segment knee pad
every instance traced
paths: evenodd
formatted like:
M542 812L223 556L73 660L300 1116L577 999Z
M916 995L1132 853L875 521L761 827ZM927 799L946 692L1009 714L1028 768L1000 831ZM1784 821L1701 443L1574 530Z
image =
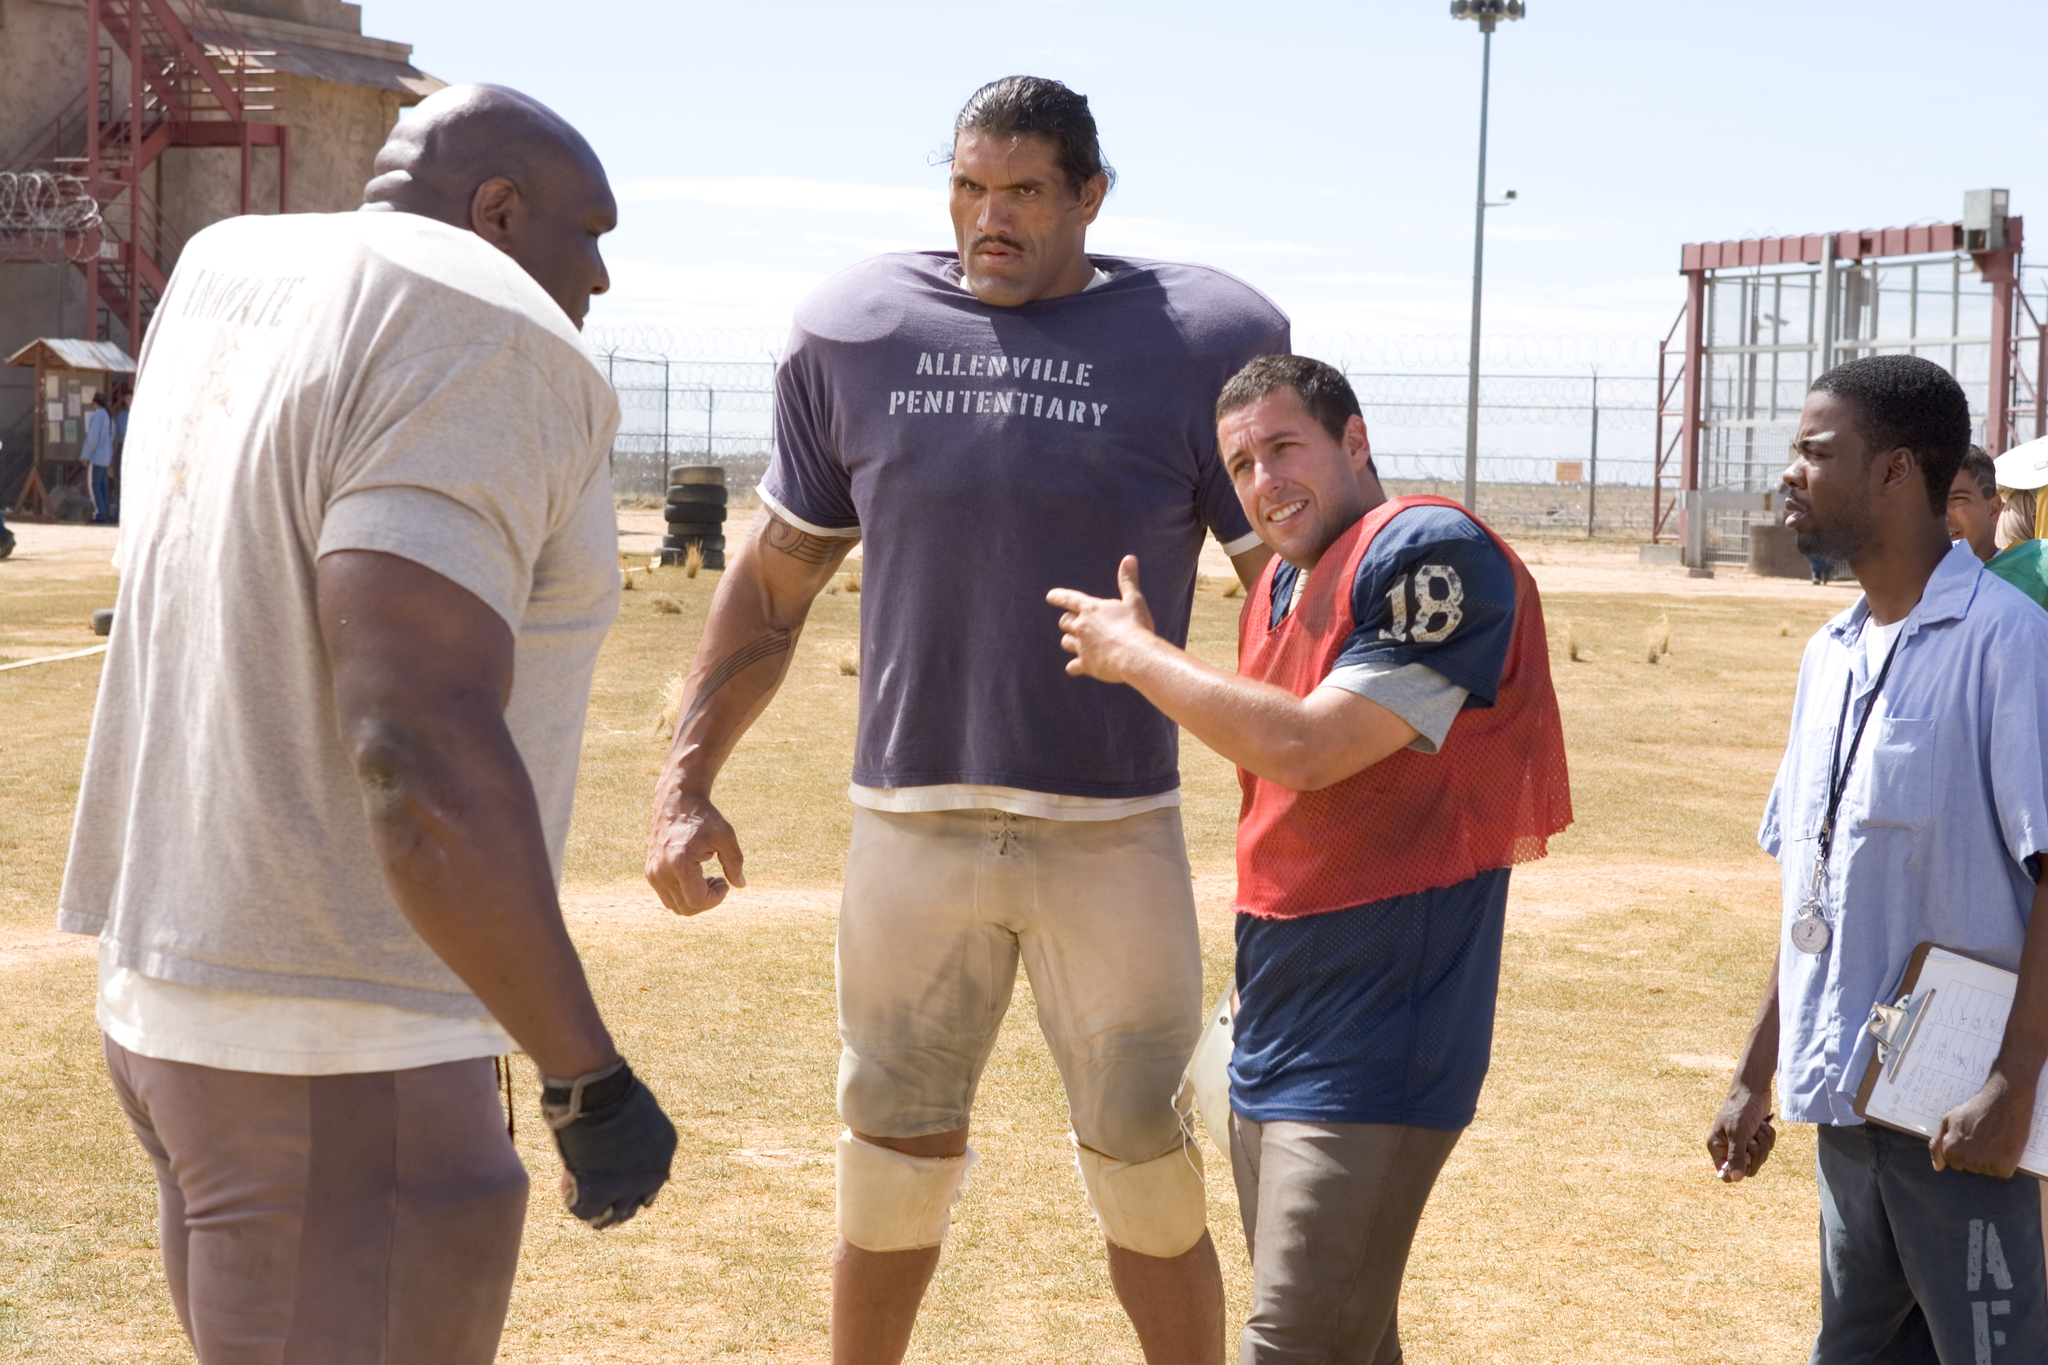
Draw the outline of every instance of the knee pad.
M1192 1249L1206 1232L1206 1202L1200 1150L1193 1142L1184 1142L1162 1156L1144 1162L1124 1162L1102 1155L1074 1140L1077 1162L1091 1210L1106 1238L1115 1245L1146 1256L1172 1259Z
M903 1251L939 1245L943 1241L953 1205L964 1188L969 1170L979 1157L971 1147L961 1156L946 1158L917 1157L872 1144L843 1131L835 1154L838 1234L854 1247L873 1252Z

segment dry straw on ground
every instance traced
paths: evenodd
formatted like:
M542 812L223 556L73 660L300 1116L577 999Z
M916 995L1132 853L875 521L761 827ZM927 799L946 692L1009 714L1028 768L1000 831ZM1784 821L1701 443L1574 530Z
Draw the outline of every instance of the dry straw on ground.
M1811 1130L1791 1127L1762 1177L1730 1189L1711 1178L1700 1139L1727 1082L1722 1060L1738 1051L1776 938L1775 870L1753 847L1755 820L1780 752L1802 640L1756 635L1756 602L1674 596L1658 602L1688 645L1652 671L1614 650L1557 673L1579 818L1545 861L1515 872L1493 1064L1476 1121L1453 1154L1417 1238L1400 1316L1410 1362L1705 1364L1803 1356L1817 1313ZM845 798L856 696L837 666L856 647L858 600L821 597L792 659L782 693L736 750L716 795L746 847L749 887L718 910L685 921L662 910L640 880L656 747L648 732L692 654L716 577L663 567L642 586L675 596L683 613L622 615L599 661L567 858L571 926L619 1043L676 1117L681 1138L674 1183L646 1215L601 1237L569 1221L553 1202L553 1156L538 1122L518 1126L535 1193L502 1359L507 1362L823 1362L835 1133L832 915L851 814ZM189 1361L163 1286L150 1172L106 1086L92 1014L93 955L52 933L52 915L100 661L86 658L0 675L7 787L0 797L0 1050L0 1171L0 1338L11 1361ZM1073 1172L1062 1096L1022 982L982 1084L974 1140L983 1157L928 1297L912 1362L1139 1361ZM1212 999L1229 981L1234 770L1191 740L1183 741L1184 803ZM25 584L0 571L0 653L86 646L90 610L112 599L112 580L96 566L78 581ZM1248 1274L1226 1167L1210 1153L1210 1199L1234 1331L1246 1313ZM1551 626L1619 640L1641 627L1644 599L1551 598ZM1203 593L1194 608L1193 649L1227 667L1235 650L1235 604ZM1793 617L1801 637L1831 613L1821 602ZM532 1116L531 1070L522 1063L519 1101Z
M695 579L704 567L704 553L701 543L691 542L686 550L683 567L685 578Z
M1661 656L1670 653L1671 625L1668 614L1658 618L1645 629L1646 662L1656 664Z

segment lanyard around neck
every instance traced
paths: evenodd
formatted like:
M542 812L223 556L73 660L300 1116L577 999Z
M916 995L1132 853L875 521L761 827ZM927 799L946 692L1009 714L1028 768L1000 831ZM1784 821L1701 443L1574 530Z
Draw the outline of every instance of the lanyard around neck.
M1876 708L1879 697L1904 637L1903 622L1889 649L1877 677L1868 703L1858 722L1850 744L1846 762L1842 761L1840 740L1847 723L1853 692L1853 667L1846 683L1841 713L1835 733L1831 754L1828 804L1819 835L1819 867L1824 867L1828 860L1835 819L1865 727Z

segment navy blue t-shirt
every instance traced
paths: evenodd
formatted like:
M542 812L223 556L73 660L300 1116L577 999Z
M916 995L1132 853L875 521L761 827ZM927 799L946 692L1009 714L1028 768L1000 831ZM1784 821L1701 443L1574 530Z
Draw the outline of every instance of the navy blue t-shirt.
M852 780L875 788L977 783L1073 796L1130 799L1177 787L1177 728L1132 688L1069 677L1047 591L1062 586L1113 598L1120 557L1134 553L1160 635L1184 644L1204 532L1231 546L1252 534L1216 452L1214 404L1224 382L1254 356L1289 350L1287 317L1248 285L1204 267L1092 257L1109 279L1083 292L1009 308L987 306L961 287L953 252L882 255L834 277L801 304L776 384L777 450L763 484L764 504L809 530L864 537L859 723Z
M1378 533L1360 563L1352 585L1353 628L1334 666L1424 664L1468 692L1466 707L1492 707L1512 634L1515 605L1513 570L1493 538L1464 511L1427 504L1398 512ZM1283 619L1299 570L1284 561L1275 567L1271 628Z
M1501 867L1452 885L1333 912L1289 919L1237 918L1237 985L1240 997L1231 1070L1233 1108L1249 1120L1395 1124L1449 1130L1470 1124L1489 1061L1509 870ZM1516 586L1509 561L1489 535L1461 510L1427 506L1400 511L1380 532L1361 561L1353 585L1353 629L1335 666L1424 664L1467 692L1465 708L1493 706L1513 631ZM1282 563L1275 572L1275 625L1292 589L1295 569Z

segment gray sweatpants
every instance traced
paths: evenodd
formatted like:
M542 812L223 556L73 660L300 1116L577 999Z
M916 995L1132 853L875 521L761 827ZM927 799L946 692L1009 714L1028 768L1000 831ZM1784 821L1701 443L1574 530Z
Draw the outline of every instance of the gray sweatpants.
M1259 1124L1233 1114L1233 1168L1253 1271L1252 1313L1241 1337L1240 1365L1394 1365L1402 1359L1397 1322L1398 1297L1412 1240L1431 1189L1462 1132L1387 1125L1278 1122Z
M157 1175L164 1266L174 1306L201 1365L487 1365L495 1356L515 1274L528 1190L528 1179L507 1134L488 1057L393 1072L301 1077L238 1072L140 1057L108 1039L105 1054L118 1097Z
M1925 1138L1867 1124L1818 1127L1817 1160L1822 1242L1821 1326L1810 1356L1812 1365L2040 1365L2048 1361L2048 1280L2044 1280L2040 1182L2024 1173L2005 1180L1953 1170L1934 1171Z

